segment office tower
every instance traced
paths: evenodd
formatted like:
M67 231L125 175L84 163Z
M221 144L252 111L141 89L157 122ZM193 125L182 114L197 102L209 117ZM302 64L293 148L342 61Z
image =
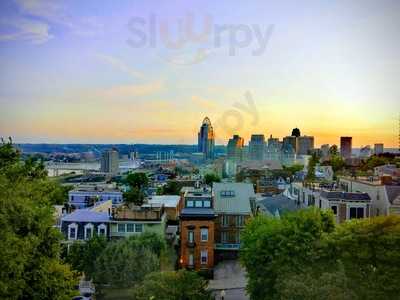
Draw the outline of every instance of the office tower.
M249 158L252 160L264 160L265 142L265 138L263 134L253 134L250 141L249 142Z
M296 153L296 136L287 136L283 138L283 146L286 150L287 149L290 147L287 145L291 145L290 146Z
M340 153L343 158L351 158L352 152L352 137L341 137L340 140Z
M279 144L279 138L273 138L273 137L271 134L270 136L267 142L268 142L267 145L270 146L276 146L276 148Z
M201 126L200 130L198 134L198 151L203 153L203 158L206 159L213 159L214 157L214 144L215 146L214 133L213 128L210 121L208 117L205 117Z
M296 154L299 155L308 155L313 151L314 147L314 137L312 136L300 136L296 138Z
M242 161L243 159L243 155L244 139L242 138L238 135L233 135L233 137L228 141L227 150L227 159L233 160L236 161Z
M300 129L296 128L295 127L292 131L292 132L291 136L298 137L300 137L301 136Z
M321 158L324 160L329 158L330 153L329 149L330 151L330 145L328 144L323 144L325 145L321 145L320 151L321 153Z
M119 154L117 150L115 149L111 149L104 152L103 153L101 159L101 164L100 171L106 173L113 174L117 174L119 170Z
M376 143L374 146L374 154L377 155L382 154L384 151L384 144L382 143Z

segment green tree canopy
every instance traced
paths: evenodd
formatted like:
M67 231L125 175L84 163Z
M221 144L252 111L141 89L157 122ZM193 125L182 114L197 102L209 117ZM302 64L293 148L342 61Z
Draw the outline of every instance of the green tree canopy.
M75 294L74 287L77 282L76 275L65 265L59 260L61 235L54 226L53 209L51 205L53 189L47 178L43 167L38 162L28 161L23 163L20 159L19 152L15 150L10 142L4 142L0 146L0 251L0 299L69 299Z
M132 187L129 191L125 192L124 191L123 197L125 202L128 203L132 203L139 206L143 204L145 196L143 192L143 191L136 187Z
M397 276L400 272L400 216L394 216L355 220L334 226L333 219L331 213L312 208L285 215L280 219L260 216L249 222L241 236L242 240L241 260L247 270L249 279L247 289L251 295L251 299L333 299L338 300L353 299L362 300L367 299L397 299L400 292Z
M148 178L146 174L141 172L136 172L138 173L132 173L127 175L126 182L131 186L129 187L133 188L141 189L147 186L149 181Z
M145 234L135 238L135 236L109 243L107 246L96 259L94 277L95 282L102 284L110 284L114 287L131 287L142 281L145 276L149 273L160 270L160 261L159 257L164 245L163 240L156 235L152 234Z
M146 276L141 285L138 286L134 293L134 299L141 300L155 299L160 300L212 300L210 291L207 290L207 281L194 272L183 270L173 271L151 273Z
M204 175L204 182L208 185L212 184L214 182L220 182L221 180L219 176L213 173L209 173Z

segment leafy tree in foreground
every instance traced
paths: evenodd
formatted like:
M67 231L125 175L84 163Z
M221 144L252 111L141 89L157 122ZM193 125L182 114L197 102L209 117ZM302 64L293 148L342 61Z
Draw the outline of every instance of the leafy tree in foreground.
M145 235L140 237L132 237L127 239L123 239L115 242L110 242L104 250L96 260L94 278L95 282L102 284L110 284L114 287L130 287L137 283L141 282L146 275L160 269L160 261L157 251L161 248L157 240L149 235Z
M19 152L15 150L10 142L4 142L0 147L0 252L0 299L69 299L75 294L74 286L77 282L76 276L67 265L62 264L59 258L60 250L60 234L53 226L54 221L51 195L52 190L45 173L39 164L31 162L23 163L19 157Z
M95 263L98 256L100 256L103 251L107 245L107 240L103 237L96 236L84 243L75 242L70 248L66 258L66 262L70 264L74 270L85 273L86 278L93 278L95 271Z
M325 269L331 267L318 256L324 253L323 249L319 249L319 241L323 235L333 231L334 227L334 221L331 213L318 210L314 208L309 209L283 215L281 219L263 216L259 216L251 220L247 225L241 237L242 245L240 256L242 262L248 273L248 282L247 289L251 296L251 299L279 299L279 291L277 287L279 280L284 278L286 273L297 273L303 270L307 267L313 266Z
M136 288L134 294L134 299L141 300L155 299L160 300L205 300L212 299L210 291L207 291L207 281L194 272L183 270L173 271L151 273L146 276L141 285Z

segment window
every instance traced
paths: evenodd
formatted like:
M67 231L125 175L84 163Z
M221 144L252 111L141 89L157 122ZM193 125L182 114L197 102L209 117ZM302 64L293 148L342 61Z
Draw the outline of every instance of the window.
M86 239L90 239L93 235L93 231L94 227L93 224L89 223L84 226L84 238Z
M363 218L364 216L364 208L362 207L350 207L350 219L357 218Z
M127 226L126 231L129 232L134 232L135 230L135 224L131 223L128 223Z
M233 191L221 191L220 193L221 197L233 197L235 196L235 192Z
M211 201L207 200L206 199L203 203L203 206L208 208L211 207Z
M193 266L194 264L193 254L191 252L189 255L189 259L188 264L189 266Z
M187 200L186 207L194 207L194 201L189 200L188 202Z
M201 228L201 241L204 242L208 241L208 228Z
M68 238L71 239L77 239L77 237L78 225L76 223L72 223L68 225Z
M125 224L118 224L118 232L123 233L125 232Z
M331 208L333 212L334 215L337 215L337 206L331 206Z
M135 232L139 233L143 232L143 224L135 224Z
M98 231L98 235L101 236L105 236L106 234L106 232L107 228L105 224L100 224L97 229Z
M226 243L227 241L227 232L221 232L221 241L222 243Z
M195 207L202 207L203 205L202 201L197 201L199 200L195 201Z
M238 216L236 216L236 223L237 227L243 227L244 225L244 216L240 215Z
M188 242L193 243L194 241L194 232L191 230L189 230L188 233Z
M237 231L236 234L236 243L240 243L240 231Z
M229 224L229 216L227 215L222 215L222 225L223 227L227 227Z
M208 258L208 252L206 250L202 250L201 253L201 264L207 264Z

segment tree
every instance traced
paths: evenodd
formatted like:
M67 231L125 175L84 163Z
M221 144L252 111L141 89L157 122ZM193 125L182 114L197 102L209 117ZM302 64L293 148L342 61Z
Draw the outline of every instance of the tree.
M95 236L88 241L84 243L75 242L77 243L72 244L65 259L65 261L71 265L73 269L84 273L86 278L93 278L95 271L96 266L95 263L98 256L100 256L103 251L107 245L107 240L103 237Z
M308 167L307 171L306 180L310 181L314 181L316 179L315 172L315 167L318 162L319 162L319 158L316 153L313 153L311 157L309 159Z
M70 270L68 265L62 264L59 258L61 234L53 227L54 221L52 204L52 189L40 163L32 161L22 162L18 151L14 149L10 139L9 143L3 141L0 147L0 252L0 299L69 299L76 293L74 287L77 282L77 275Z
M136 187L132 187L129 191L125 192L124 191L123 197L125 202L128 203L132 203L139 206L143 204L145 196L143 192L138 188Z
M252 299L280 299L280 290L277 288L280 284L280 280L284 280L286 274L298 273L308 267L313 266L314 270L321 269L325 270L330 268L329 264L324 261L323 256L324 252L318 247L318 242L324 234L334 231L334 222L332 214L328 212L321 211L315 208L308 209L282 215L281 219L263 216L257 216L248 223L244 231L241 235L241 247L240 257L241 261L246 268L248 276L248 282L247 289L250 294Z
M128 175L127 176L126 180L128 184L129 184L131 188L136 188L141 189L148 186L148 178L146 174L138 172L139 173L132 173Z
M102 253L98 257L95 264L94 281L101 284L110 284L114 287L131 287L143 280L146 275L160 269L160 260L154 248L152 247L154 240L146 237L132 237L109 243Z
M346 276L350 280L352 285L358 287L355 290L359 299L398 299L400 292L400 288L397 277L400 273L400 216L382 216L369 219L360 219L345 223L339 226L335 232L330 236L329 243L327 248L330 249L330 255L336 255L343 265Z
M203 300L212 299L210 291L207 290L207 281L205 280L196 273L191 271L180 270L178 271L172 271L152 273L146 276L141 285L136 288L134 292L134 298L138 300L158 299L159 300Z
M161 194L166 195L179 195L181 189L181 185L179 184L175 181L168 181L167 184L162 187L162 189Z
M339 155L338 148L338 146L336 145L332 145L329 149L329 153L332 157L333 156Z
M208 185L212 184L214 182L220 182L221 180L219 176L213 173L207 173L209 174L205 174L204 178L204 182Z

